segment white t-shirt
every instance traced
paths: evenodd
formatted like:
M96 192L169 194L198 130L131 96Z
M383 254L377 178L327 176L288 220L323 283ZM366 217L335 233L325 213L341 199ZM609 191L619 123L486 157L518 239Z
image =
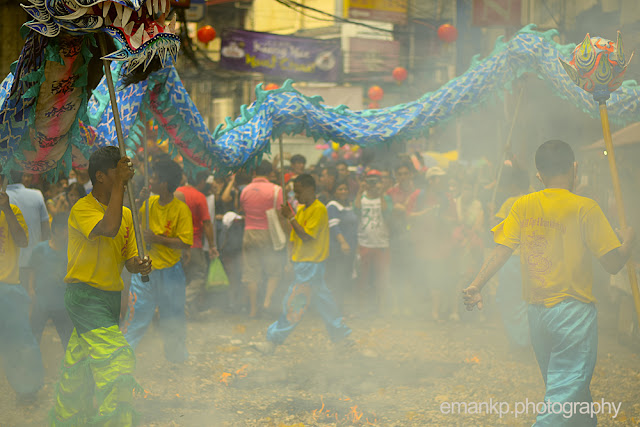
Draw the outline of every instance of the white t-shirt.
M27 188L22 184L11 184L7 186L7 192L11 204L18 206L22 213L28 228L29 240L28 247L20 249L19 266L22 268L29 266L29 262L33 248L42 240L42 223L48 223L49 217L44 198L42 194L39 190Z
M361 207L359 213L358 240L358 245L368 248L389 248L389 229L387 224L383 215L382 204L381 198L370 199L363 195L361 201Z

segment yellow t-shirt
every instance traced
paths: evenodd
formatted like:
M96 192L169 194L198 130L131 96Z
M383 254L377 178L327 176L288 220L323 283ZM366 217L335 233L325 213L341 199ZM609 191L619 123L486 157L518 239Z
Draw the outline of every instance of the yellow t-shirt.
M96 288L108 291L120 291L124 288L121 274L125 261L138 255L131 212L128 208L123 207L121 226L116 236L112 238L101 236L89 239L90 233L103 218L107 207L96 200L93 195L89 194L78 201L71 210L68 223L68 259L67 274L65 278L65 283L86 283Z
M190 247L193 243L193 234L192 215L188 206L183 202L175 198L170 202L163 206L159 203L159 196L156 195L149 198L149 216L150 230L155 234L171 238L178 238L184 243ZM171 267L180 261L182 250L171 248L161 244L152 244L149 253L152 263L154 269L162 269ZM146 201L140 210L142 228L146 229Z
M0 216L0 260L0 282L8 284L19 284L19 260L20 248L16 246L15 241L10 232L5 213L1 211ZM28 228L20 210L16 205L10 204L11 208L16 218L26 234L28 240Z
M328 214L325 205L316 199L308 208L303 205L298 206L296 216L296 220L313 239L304 243L293 229L290 240L293 242L292 259L293 262L314 262L318 263L323 261L328 257L329 251L329 243L330 235L328 223Z
M513 196L508 198L502 205L499 210L495 215L496 218L503 220L507 217L514 203L522 196L520 195L518 196ZM520 249L516 248L513 252L512 256L520 257Z
M503 220L507 217L513 205L521 196L512 196L507 199L501 206L499 210L495 215L496 218Z
M592 292L592 267L589 252L598 258L621 246L617 237L599 206L595 201L574 194L564 189L547 189L523 196L515 202L507 218L493 229L495 242L513 249L521 248L521 261L523 277L523 299L530 304L541 304L550 307L569 297L587 303L596 302Z

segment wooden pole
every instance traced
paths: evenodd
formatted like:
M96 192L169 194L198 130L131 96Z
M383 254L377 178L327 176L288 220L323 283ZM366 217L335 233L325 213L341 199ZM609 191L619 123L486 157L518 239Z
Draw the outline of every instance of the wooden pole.
M147 132L147 126L146 117L144 112L140 111L140 118L143 123L142 141L143 145L144 167L144 186L146 190L149 190L149 182L150 168L148 155ZM150 229L150 221L149 214L150 216L149 197L150 193L148 193L145 202L145 229L148 230ZM150 245L147 241L147 250L150 250Z
M504 148L502 153L502 157L500 163L498 171L497 180L492 193L491 205L495 211L495 206L497 195L498 188L500 184L507 152L511 150L512 144L512 140L513 132L518 116L522 98L524 90L524 86L521 87L516 106L512 119L511 124Z
M613 186L620 226L623 229L627 224L621 188L614 152L608 116L608 112L605 101L599 103L599 108L605 144ZM632 259L627 262L627 270L638 321L640 326L640 293L637 280L635 265Z
M109 60L103 59L104 73L108 84L111 106L114 118L114 122L116 129L119 149L122 157L126 156L126 152L124 142L124 138L122 130L113 81L111 73ZM133 188L127 183L126 188L132 213L133 224L138 253L140 258L145 258L145 249L142 241L139 222L138 214L133 193ZM105 35L101 33L98 38L100 46L101 53L103 57L107 55L106 43L104 39ZM141 276L142 282L149 282L149 276Z
M279 146L280 160L279 158L280 166L280 179L282 187L283 195L283 202L286 202L285 195L284 190L285 192L285 187L284 166L284 160L283 139L281 135L279 138Z
M2 193L6 193L6 191L8 183L8 178L7 176L3 176L2 188L1 191Z

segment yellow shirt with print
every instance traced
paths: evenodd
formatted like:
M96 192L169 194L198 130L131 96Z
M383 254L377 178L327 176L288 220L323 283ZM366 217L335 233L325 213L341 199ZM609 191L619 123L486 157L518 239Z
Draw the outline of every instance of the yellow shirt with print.
M149 217L150 229L154 234L172 238L179 238L185 245L192 246L193 242L193 235L192 214L187 204L175 198L170 202L164 206L159 203L159 196L156 195L149 198ZM173 248L160 244L152 244L149 251L149 255L154 269L162 269L171 267L180 261L182 250ZM140 209L140 213L142 228L146 229L146 200Z
M493 229L495 242L513 249L521 247L521 261L523 277L523 299L530 304L541 304L550 307L568 298L572 298L587 303L595 302L592 290L593 279L591 254L598 258L621 246L620 242L601 209L595 201L576 195L565 189L547 189L523 196L515 202L507 218Z
M513 196L508 198L502 205L499 210L495 215L496 219L504 220L508 216L511 209L513 205L522 195L517 196ZM513 253L512 256L520 257L520 249L516 248Z
M124 288L121 274L125 261L138 255L131 212L128 208L123 207L122 218L120 228L116 236L112 238L101 236L90 238L90 234L97 224L103 219L107 206L97 201L91 193L78 201L71 210L68 223L68 259L67 274L65 278L65 283L85 283L96 288L108 291L120 291Z
M19 259L20 249L15 243L15 241L11 234L4 212L0 212L0 260L0 283L11 284L19 284ZM28 238L28 228L20 210L16 205L11 204L10 206L18 222L24 231Z
M292 262L313 262L318 263L324 261L328 257L330 236L328 221L328 213L325 205L316 199L308 208L303 205L298 206L296 216L296 220L304 229L307 234L313 238L305 243L293 229L290 240L293 242L292 257Z
M523 196L520 195L518 196L513 196L506 199L504 203L503 203L498 211L495 215L495 217L501 220L504 220L508 215L514 203L521 197Z

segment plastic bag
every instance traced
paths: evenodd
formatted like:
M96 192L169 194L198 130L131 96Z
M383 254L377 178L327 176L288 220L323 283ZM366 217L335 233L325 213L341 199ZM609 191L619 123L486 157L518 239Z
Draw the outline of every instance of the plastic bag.
M229 285L228 277L225 271L222 263L218 257L210 262L210 264L206 286L206 290L214 290L214 291L227 289Z

